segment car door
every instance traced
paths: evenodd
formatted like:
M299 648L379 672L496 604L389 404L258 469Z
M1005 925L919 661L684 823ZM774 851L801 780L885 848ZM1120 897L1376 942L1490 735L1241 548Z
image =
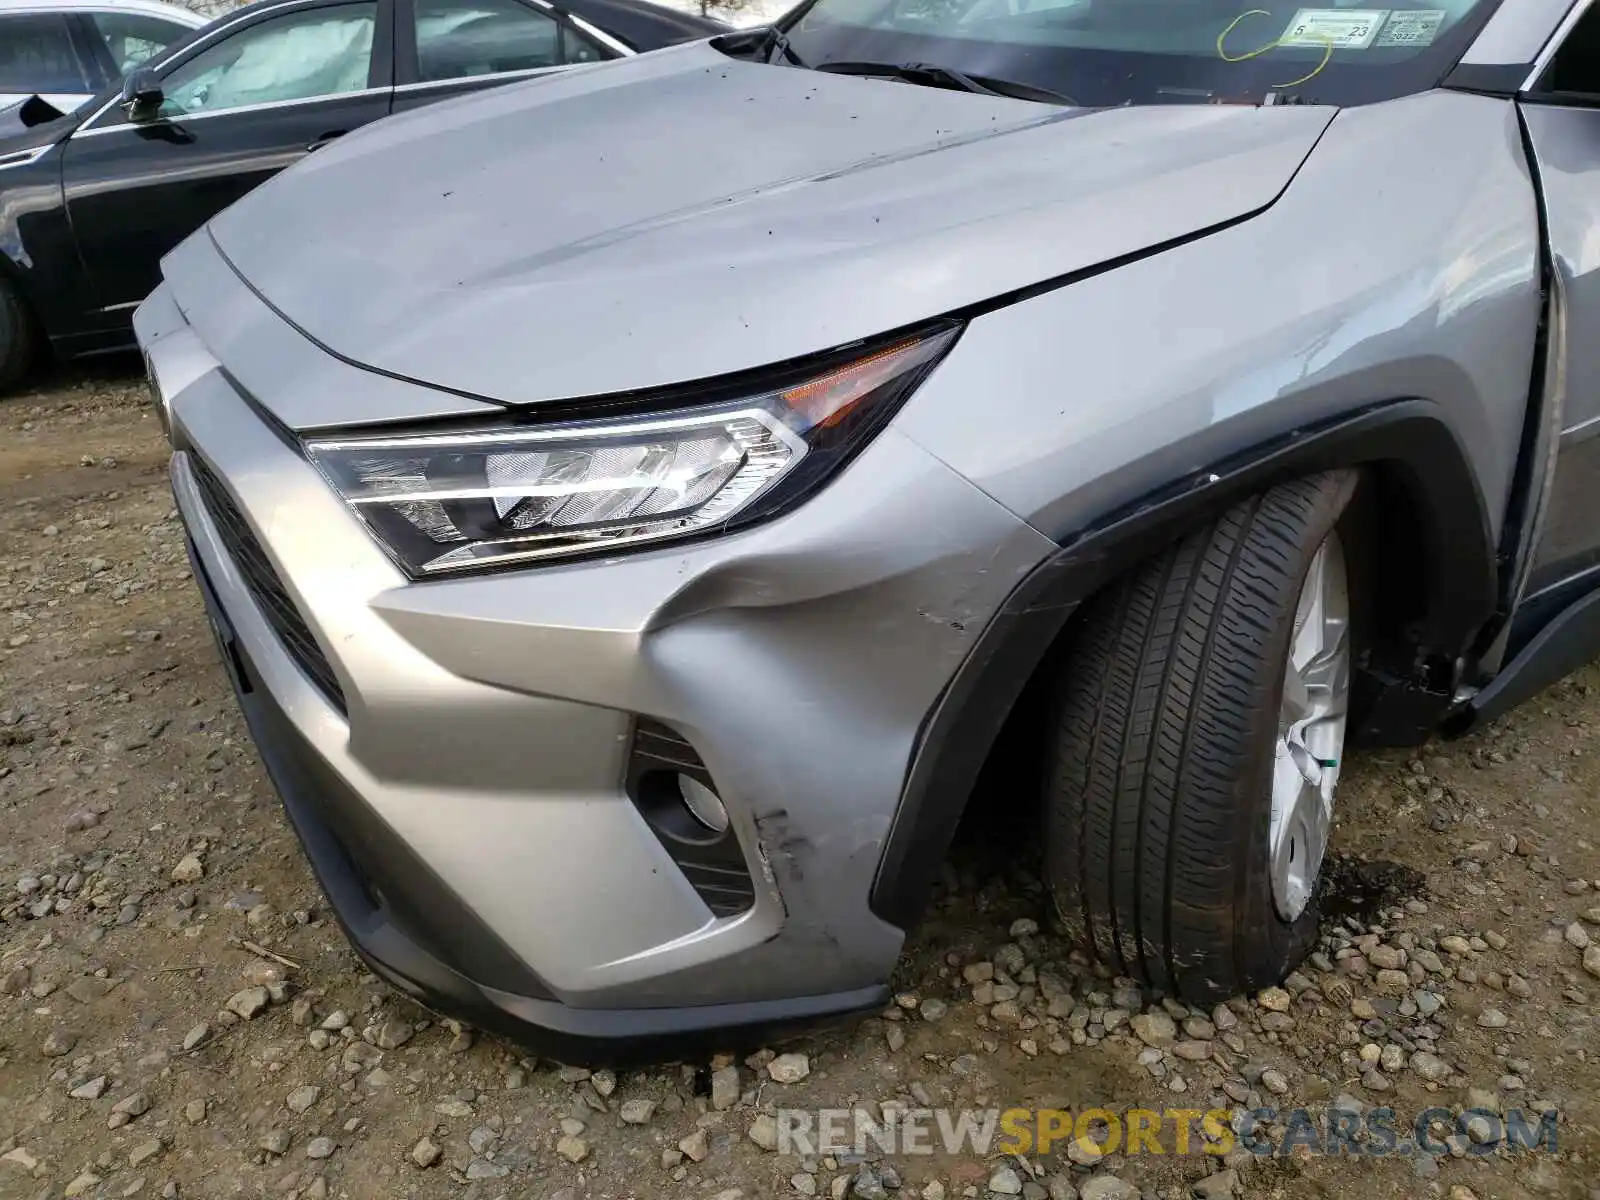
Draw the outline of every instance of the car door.
M523 0L399 0L396 43L396 110L419 106L445 97L525 78L574 64L597 61L627 53L626 47L602 34L580 31L550 7Z
M63 157L63 184L69 218L105 324L115 324L157 285L160 258L208 219L272 175L343 134L387 114L392 100L392 0L292 0L248 15L195 41L152 69L165 94L155 118L135 122L114 102L90 119L68 140Z
M1564 381L1555 418L1554 465L1523 592L1523 604L1536 612L1558 610L1573 596L1600 581L1600 241L1595 232L1600 226L1600 5L1591 5L1568 31L1536 83L1519 100L1542 197L1549 254L1561 318L1547 339Z

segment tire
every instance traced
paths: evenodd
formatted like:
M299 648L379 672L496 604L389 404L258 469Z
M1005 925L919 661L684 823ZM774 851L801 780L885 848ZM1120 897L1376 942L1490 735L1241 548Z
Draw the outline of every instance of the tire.
M1157 992L1207 1004L1277 983L1306 955L1316 935L1315 885L1321 849L1299 889L1306 901L1297 913L1280 895L1295 892L1292 866L1274 876L1274 845L1286 864L1316 838L1272 840L1274 773L1287 766L1293 781L1284 795L1296 796L1298 760L1284 737L1285 674L1306 644L1295 623L1303 587L1315 564L1312 588L1348 586L1343 548L1355 531L1336 532L1358 488L1359 472L1343 469L1287 483L1237 505L1100 593L1088 604L1061 672L1052 726L1053 752L1045 800L1045 863L1054 905L1064 932L1101 962ZM1332 749L1305 768L1319 778L1311 811L1329 813L1345 726L1341 715L1322 717L1315 736ZM1328 651L1329 673L1343 663L1343 696L1348 697L1352 631L1347 604L1344 622L1316 621L1343 648Z
M25 378L33 364L37 340L32 314L16 289L6 279L0 279L0 395L7 393Z

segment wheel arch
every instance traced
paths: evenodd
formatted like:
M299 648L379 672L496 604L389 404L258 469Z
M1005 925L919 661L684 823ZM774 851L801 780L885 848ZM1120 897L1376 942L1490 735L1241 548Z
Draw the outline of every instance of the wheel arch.
M923 725L868 900L876 916L905 929L919 919L983 764L1030 683L1067 636L1072 619L1085 600L1132 566L1245 496L1312 472L1339 467L1366 466L1372 487L1363 499L1365 528L1371 533L1366 570L1384 582L1369 660L1362 664L1354 736L1371 743L1408 744L1424 740L1448 713L1462 661L1497 607L1498 563L1486 502L1463 445L1438 405L1426 399L1402 398L1373 404L1323 425L1291 432L1190 474L1072 535L1021 583L986 627Z

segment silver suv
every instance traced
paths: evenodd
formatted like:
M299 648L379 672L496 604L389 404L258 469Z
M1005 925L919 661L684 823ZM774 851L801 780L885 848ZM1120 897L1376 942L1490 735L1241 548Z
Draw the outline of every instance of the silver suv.
M1600 10L1553 0L1448 0L1448 8L1326 9L1116 1L814 0L771 28L576 70L378 122L272 180L176 249L135 321L175 449L171 473L200 581L252 732L333 905L372 968L424 1002L571 1059L659 1056L876 1008L986 761L1037 762L1045 873L1059 924L1100 961L1154 990L1202 1001L1278 981L1309 947L1346 742L1412 743L1492 717L1600 648L1600 255Z

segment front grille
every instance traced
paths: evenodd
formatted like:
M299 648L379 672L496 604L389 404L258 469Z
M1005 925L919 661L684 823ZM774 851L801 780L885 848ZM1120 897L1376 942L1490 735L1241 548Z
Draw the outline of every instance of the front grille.
M327 659L247 523L223 485L197 454L189 455L200 491L226 548L262 614L294 662L341 713L348 711L340 684Z

